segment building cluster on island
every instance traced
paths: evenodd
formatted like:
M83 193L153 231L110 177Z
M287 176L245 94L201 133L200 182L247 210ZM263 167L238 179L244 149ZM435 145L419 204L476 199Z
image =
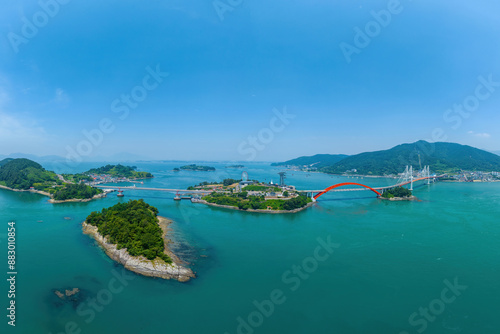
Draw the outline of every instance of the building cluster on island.
M92 179L92 181L83 182L88 185L93 186L101 184L112 183L130 183L135 181L135 179L131 179L127 177L119 176L115 176L107 174L88 174Z
M222 182L212 182L214 183L203 182L196 186L188 187L188 190L209 190L215 192L236 194L245 192L247 196L265 196L265 199L282 199L287 200L292 198L298 196L295 186L285 184L286 172L277 173L280 175L280 179L279 183L273 183L272 179L269 183L263 183L256 180L248 180L248 172L243 172L242 175L241 180L226 179Z
M285 184L285 172L279 173L281 181L277 184L272 182L266 183L253 180L249 180L247 172L243 172L241 180L226 179L221 182L203 182L195 186L188 187L187 190L203 190L210 193L202 197L195 195L191 200L192 202L201 203L229 208L262 212L294 212L302 209L312 203L312 199L297 191L294 186ZM179 200L185 197L176 196L174 199Z

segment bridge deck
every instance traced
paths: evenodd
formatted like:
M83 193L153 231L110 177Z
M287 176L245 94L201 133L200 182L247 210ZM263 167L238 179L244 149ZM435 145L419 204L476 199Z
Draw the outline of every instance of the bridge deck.
M109 189L132 190L141 190L158 191L178 193L194 193L207 194L213 191L201 190L172 189L164 188L133 187L127 186L123 187L113 186L97 185L94 187ZM441 176L437 176L418 178L411 181L406 182L388 186L380 187L372 187L372 189L379 190L383 190L406 185L412 182L417 182L422 180L431 179L436 179L444 176L442 174ZM328 192L340 192L363 191L369 191L370 189L362 187L357 188L351 188L333 189ZM326 189L322 189L320 190L296 190L297 192L320 193Z

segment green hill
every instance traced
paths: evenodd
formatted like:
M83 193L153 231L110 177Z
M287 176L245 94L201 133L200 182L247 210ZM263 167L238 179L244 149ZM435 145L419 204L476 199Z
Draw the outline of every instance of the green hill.
M416 168L429 164L431 171L439 173L448 172L455 172L460 170L479 171L500 171L500 156L470 146L444 142L430 143L423 141L419 141L414 143L399 145L387 150L372 152L368 152L348 157L330 166L325 166L319 170L328 173L342 173L356 169L356 174L373 175L379 175L396 174L404 171L406 165L412 165Z
M0 161L0 166L2 166L11 161L15 159L12 158L7 158Z
M348 155L339 154L335 155L331 154L319 154L311 156L304 156L294 159L283 162L273 163L272 162L271 166L309 166L319 168L323 167L330 166L348 157Z
M91 198L95 195L104 192L100 189L95 188L82 184L72 184L62 182L54 172L45 170L41 165L29 159L22 158L20 159L5 159L0 162L0 185L6 186L13 189L24 190L28 190L32 187L37 190L43 191L53 195L54 199L58 200L75 199L87 199Z
M0 184L14 189L27 190L34 186L35 184L39 185L41 184L49 186L60 182L55 172L47 171L39 164L28 159L6 159L1 161L0 162Z
M83 174L96 174L101 175L105 174L110 175L114 177L124 177L132 179L135 178L151 178L154 176L150 173L146 172L139 172L135 170L136 168L135 166L131 167L132 166L124 166L119 164L117 165L108 165L98 168L91 169Z

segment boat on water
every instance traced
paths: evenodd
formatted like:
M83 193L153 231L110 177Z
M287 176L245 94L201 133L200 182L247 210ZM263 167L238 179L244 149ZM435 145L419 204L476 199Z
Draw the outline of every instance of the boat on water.
M175 201L180 201L181 199L181 197L178 192L177 192L174 198Z
M123 190L118 190L117 198L118 197L124 197Z

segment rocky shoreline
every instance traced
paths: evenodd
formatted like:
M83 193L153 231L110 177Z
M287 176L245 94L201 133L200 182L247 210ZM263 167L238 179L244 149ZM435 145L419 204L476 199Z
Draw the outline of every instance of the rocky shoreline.
M92 198L88 199L77 199L59 200L55 200L51 198L49 201L50 203L55 204L65 203L72 202L88 202L97 199L103 198L107 196L107 193L103 192L103 193L95 195Z
M238 208L234 206L222 205L208 202L204 200L198 199L200 200L192 200L193 203L200 203L215 207L224 208L241 211L247 212L264 213L277 214L296 213L304 210L312 206L316 202L311 202L304 206L303 207L292 210L271 210L251 209L243 210Z
M160 226L163 232L163 236L165 248L165 253L172 259L172 263L168 264L158 258L154 260L149 260L142 256L135 257L128 254L127 249L123 248L118 250L116 245L109 243L105 237L98 233L98 228L85 222L82 223L82 227L83 233L88 235L95 239L104 250L109 257L115 261L121 263L126 269L145 276L167 279L174 279L180 282L185 282L196 277L192 270L182 265L182 261L171 251L168 245L171 241L166 239L171 221L163 217L158 216Z
M379 195L379 198L383 200L396 201L416 201L418 200L417 197L413 196L407 197L396 197L388 198L380 197Z

